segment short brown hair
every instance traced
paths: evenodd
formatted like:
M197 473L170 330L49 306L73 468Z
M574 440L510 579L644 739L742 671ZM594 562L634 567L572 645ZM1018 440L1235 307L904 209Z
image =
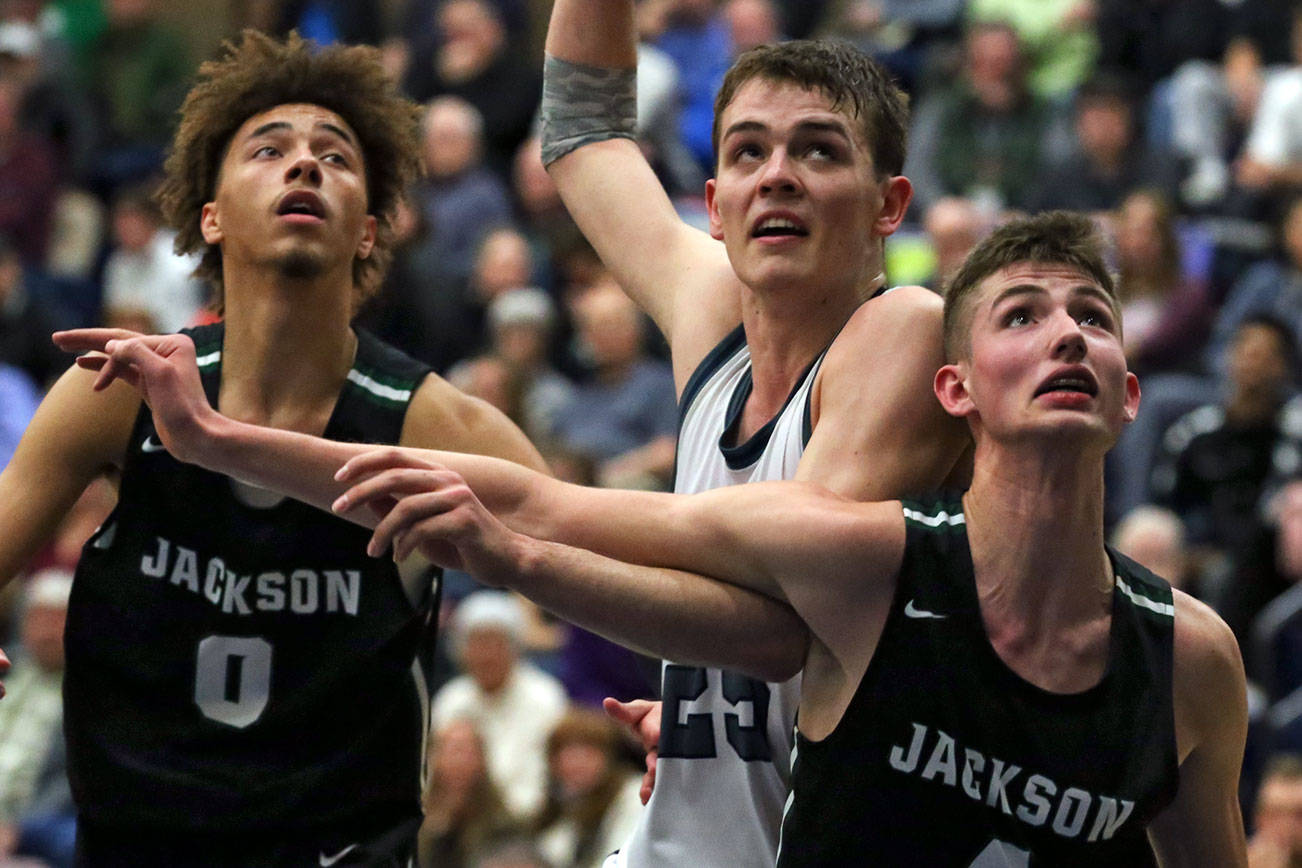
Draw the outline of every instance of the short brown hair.
M223 286L220 248L205 242L199 229L202 206L214 198L220 166L232 136L248 118L280 105L299 103L316 105L339 114L358 136L365 167L369 213L378 218L377 240L368 258L353 261L354 285L359 301L376 290L390 261L393 236L389 215L420 167L417 105L400 95L381 67L377 49L364 46L331 46L320 49L291 32L283 42L253 30L244 30L238 42L225 42L219 57L200 66L198 83L190 90L180 111L180 120L165 166L165 179L158 195L165 219L178 232L174 248L180 253L203 252L195 275L211 283L218 311L223 303Z
M1120 315L1113 278L1105 265L1102 240L1092 221L1084 215L1066 211L1053 211L1011 221L996 230L973 249L950 282L945 292L943 323L944 346L947 359L953 362L970 351L971 300L975 291L986 278L1003 268L1019 263L1028 262L1065 266L1076 270L1096 281L1108 296L1120 329Z
M723 113L743 84L756 77L780 83L790 82L806 89L820 91L829 99L834 110L845 111L859 121L879 176L899 175L902 171L907 147L908 99L881 66L848 43L834 40L797 40L760 46L744 52L727 72L715 101L712 139L715 147L717 166Z

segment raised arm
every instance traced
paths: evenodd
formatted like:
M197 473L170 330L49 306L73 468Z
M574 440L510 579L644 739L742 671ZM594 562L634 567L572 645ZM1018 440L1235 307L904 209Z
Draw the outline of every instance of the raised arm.
M1244 672L1238 646L1228 627L1206 606L1176 590L1174 688L1177 746L1180 762L1178 791L1174 802L1155 819L1148 830L1161 866L1247 866L1245 837L1238 797L1238 783L1247 729L1247 696Z
M571 215L623 288L652 317L673 348L675 374L680 390L690 372L710 348L740 321L740 288L722 245L682 221L633 138L634 134L637 43L632 0L557 0L553 7L547 39L543 105L543 159Z

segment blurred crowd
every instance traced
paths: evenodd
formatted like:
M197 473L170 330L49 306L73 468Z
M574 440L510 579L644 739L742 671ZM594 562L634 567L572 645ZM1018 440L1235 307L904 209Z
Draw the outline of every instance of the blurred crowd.
M1293 0L639 0L638 136L652 166L685 219L704 225L703 181L712 174L712 98L726 68L747 47L787 38L845 38L886 64L910 94L913 116L906 173L916 189L908 223L887 244L888 281L941 288L973 244L1008 214L1057 207L1090 212L1109 236L1124 309L1126 351L1145 391L1140 416L1108 459L1108 523L1116 546L1217 609L1238 635L1252 685L1253 725L1241 788L1256 866L1302 865L1302 165L1302 4ZM536 130L547 0L244 0L230 25L379 47L389 72L424 109L425 173L393 220L400 244L384 290L358 314L358 322L504 411L537 443L558 476L588 484L665 489L672 479L677 411L664 347L577 231L541 165ZM0 466L7 460L47 387L69 363L47 340L52 329L102 323L151 333L211 319L193 262L177 256L151 196L180 101L209 48L155 0L0 0ZM652 696L646 661L455 573L445 580L444 686L434 699L423 859L428 865L597 865L636 816L641 752L596 709L602 696ZM112 492L96 485L82 498L54 544L8 592L0 645L21 648L0 713L0 859L39 858L60 865L72 838L58 729L59 615L81 544L113 504Z

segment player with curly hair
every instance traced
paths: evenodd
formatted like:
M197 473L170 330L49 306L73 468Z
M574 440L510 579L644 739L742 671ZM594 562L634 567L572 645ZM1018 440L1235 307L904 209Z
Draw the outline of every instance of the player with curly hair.
M88 865L196 865L407 864L417 824L427 690L423 672L438 589L427 564L367 558L365 531L322 512L179 460L162 446L150 410L131 386L74 366L53 387L0 480L0 583L19 573L89 482L103 474L118 483L118 506L83 550L68 618L65 716L70 776L79 813L78 858ZM517 428L488 405L462 395L424 366L349 325L359 300L378 286L388 259L389 213L418 168L417 108L391 87L372 48L310 46L295 35L282 42L248 31L201 71L183 107L159 200L183 250L203 253L199 271L217 291L223 322L186 331L200 351L204 400L233 418L349 442L406 444L487 453L540 467L540 457ZM97 329L99 342L119 334Z

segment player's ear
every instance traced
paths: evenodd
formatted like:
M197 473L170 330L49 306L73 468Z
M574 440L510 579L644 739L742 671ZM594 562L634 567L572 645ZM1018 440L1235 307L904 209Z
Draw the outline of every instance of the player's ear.
M964 417L974 412L975 408L968 389L964 365L960 362L945 365L937 371L933 384L934 393L945 411L955 417Z
M356 257L359 259L366 259L370 254L374 247L377 235L378 227L378 222L376 217L372 215L366 215L362 235L356 250Z
M709 224L709 234L716 240L723 240L722 218L719 212L716 197L716 180L712 178L706 181L705 194Z
M910 181L905 176L891 176L882 183L883 205L874 222L874 230L876 234L883 237L893 234L899 227L902 222L913 195L913 189Z
M1126 423L1133 422L1137 416L1141 395L1140 385L1137 376L1133 373L1127 370L1125 388L1124 417Z
M220 243L223 239L223 235L217 207L215 202L209 202L202 205L200 220L201 235L206 243L215 245Z

